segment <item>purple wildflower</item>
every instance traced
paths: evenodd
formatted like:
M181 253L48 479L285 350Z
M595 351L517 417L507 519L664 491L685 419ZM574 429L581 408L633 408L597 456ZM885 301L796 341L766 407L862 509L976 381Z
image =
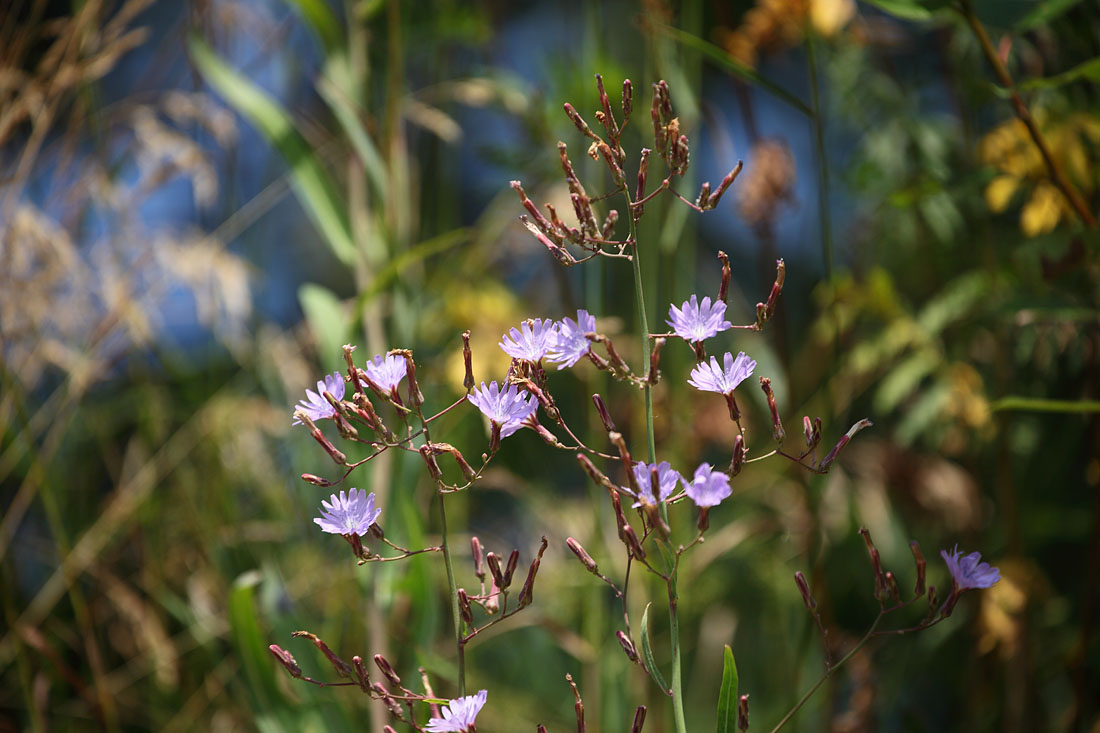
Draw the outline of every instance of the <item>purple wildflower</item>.
M730 496L732 492L730 487L728 475L722 472L713 470L709 463L703 463L697 469L691 482L685 481L685 493L700 507L710 507L717 506L721 501Z
M720 301L711 304L710 296L704 297L701 304L697 302L697 296L693 295L678 308L670 305L668 323L677 335L690 342L700 342L715 335L721 331L732 328L732 324L724 319L726 304Z
M314 522L319 525L324 532L345 535L366 535L381 513L381 508L375 508L375 494L353 488L346 494L342 490L338 496L334 494L330 497L330 501L322 501L321 517L314 518Z
M522 426L522 422L533 415L539 405L526 393L522 392L514 385L507 385L504 390L500 390L497 382L493 380L487 388L483 381L479 389L474 389L468 398L489 420L501 426L500 437L506 437L514 433Z
M407 373L407 363L404 357L395 355L376 355L371 361L366 362L366 376L383 392L394 392Z
M469 733L476 731L475 718L486 703L487 690L482 689L475 695L454 699L442 710L443 718L432 718L423 729L429 733Z
M317 393L307 388L306 393L307 399L300 402L296 408L304 413L313 421L333 417L336 409L322 396L324 391L330 392L337 400L341 400L345 393L345 386L343 378L339 372L335 372L317 383ZM301 420L295 415L292 425L302 424Z
M585 310L577 310L577 320L566 318L560 322L555 342L548 352L548 360L554 363L558 363L558 370L567 367L571 367L587 354L592 345L584 334L596 331L596 319Z
M961 592L968 589L981 589L988 588L1000 580L1000 570L996 567L981 561L980 553L974 552L963 556L956 545L953 551L949 553L943 549L940 553L948 567L957 591Z
M537 362L543 358L557 343L558 331L558 324L548 319L534 319L520 323L520 329L512 328L509 333L503 336L499 346L507 353L514 358Z
M659 501L666 501L675 491L678 483L683 480L680 474L672 468L666 460L656 464L647 464L639 461L634 463L633 470L635 481L641 494L634 497L640 500L631 505L635 508L641 506L643 502L652 503L653 497L651 475L651 470L656 466L658 477ZM623 487L628 494L635 495L629 488Z
M724 355L724 366L720 368L716 358L712 356L709 363L701 362L693 369L688 383L700 390L726 394L731 394L737 386L751 375L756 365L756 361L750 358L742 351L735 358L728 351Z

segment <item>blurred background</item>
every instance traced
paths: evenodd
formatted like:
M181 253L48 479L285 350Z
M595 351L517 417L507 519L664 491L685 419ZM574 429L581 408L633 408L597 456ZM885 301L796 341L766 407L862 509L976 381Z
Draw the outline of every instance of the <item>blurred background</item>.
M569 100L593 123L597 71L615 96L624 77L634 80L636 112L624 138L629 160L649 144L649 84L664 78L693 153L679 189L687 198L743 160L746 167L717 210L699 216L666 196L649 205L639 236L651 324L663 322L669 303L717 292L719 249L732 258L731 321L751 323L783 257L789 274L776 317L762 334L723 334L711 348L747 351L772 380L791 443L800 444L802 415L822 416L828 446L862 416L874 420L824 477L772 458L749 466L680 570L688 728L713 726L725 643L733 646L754 730L769 730L822 672L822 645L791 576L806 572L838 652L860 637L878 610L859 527L867 527L906 593L915 577L908 541L922 543L932 585L949 587L939 548L978 550L1003 573L993 590L965 595L949 622L920 634L871 643L825 686L788 729L843 731L1100 731L1100 649L1096 635L1100 548L1100 258L1095 216L1100 206L1100 4L1093 0L876 0L405 3L398 0L0 0L0 730L382 730L385 709L351 688L320 689L288 678L266 646L288 648L311 677L334 680L331 666L292 630L311 629L344 658L384 653L407 681L424 665L442 696L457 690L442 562L435 556L357 567L344 542L312 524L326 491L297 478L335 468L290 415L307 387L342 365L341 343L357 343L359 361L392 348L413 348L428 404L442 408L462 393L461 331L471 329L477 380L501 379L507 367L499 336L526 317L562 318L585 306L632 361L636 330L632 276L626 262L602 259L565 271L517 223L522 208L507 183L519 178L536 202L569 202L554 144L565 141L590 194L610 189L606 171L581 155L585 142L560 109ZM470 689L489 689L482 731L574 730L569 671L581 686L591 730L628 730L635 705L651 704L646 733L672 730L666 702L618 647L619 603L564 547L575 536L615 580L625 570L607 500L570 458L521 430L475 489L447 500L461 586L474 587L469 536L499 554L518 547L524 568L544 534L550 542L530 608L470 646ZM703 459L724 466L734 434L722 400L687 388L691 350L669 343L655 394L659 455L687 474ZM408 548L437 543L439 524L420 460L403 454L361 467L347 484L377 492L387 535ZM644 445L640 396L585 364L549 378L568 419L598 447L604 438L587 396L599 391L637 450ZM435 433L474 458L488 447L485 426L472 408L450 412ZM631 591L634 614L654 599L651 628L658 664L668 665L663 588L636 576ZM768 411L756 387L742 390L751 456L772 450ZM689 534L694 511L679 505L672 521ZM893 625L910 626L924 614L920 603Z

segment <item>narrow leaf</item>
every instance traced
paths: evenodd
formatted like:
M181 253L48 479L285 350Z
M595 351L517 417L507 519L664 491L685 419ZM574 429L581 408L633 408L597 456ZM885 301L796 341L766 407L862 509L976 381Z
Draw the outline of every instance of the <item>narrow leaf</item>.
M696 36L676 28L656 23L655 28L677 42L706 56L736 76L760 86L778 98L786 102L808 116L813 117L813 111L794 95L778 84L768 79L751 67L730 56L725 50Z
M1029 31L1039 26L1048 24L1081 2L1081 0L1046 0L1041 2L1015 24L1015 29L1019 32Z
M736 729L739 694L739 679L734 657L730 645L724 645L724 651L723 672L718 703L717 716L717 733L734 733Z
M383 204L388 200L387 174L385 164L361 121L361 117L352 100L330 79L325 77L318 82L317 89L332 111L347 136L366 171L374 193Z
M669 694L669 687L662 676L654 658L649 640L648 627L648 612L652 603L646 605L641 621L641 628L640 630L644 664L651 677L661 688L664 694Z
M286 160L291 169L292 185L305 210L338 258L346 264L354 264L356 251L344 203L337 193L338 189L319 162L317 156L296 128L290 116L279 103L251 81L225 64L201 38L193 35L188 42L191 59L206 81L258 129Z
M930 20L934 15L928 8L913 0L864 0L891 15L908 20L921 21Z
M1036 89L1051 89L1082 79L1100 83L1100 55L1075 66L1062 73L1047 78L1030 79L1019 82L1016 86L1021 90L1028 91Z
M989 404L992 411L1012 410L1038 412L1065 413L1085 413L1100 412L1100 401L1090 400L1083 400L1075 401L1024 397L1020 396L1005 396Z

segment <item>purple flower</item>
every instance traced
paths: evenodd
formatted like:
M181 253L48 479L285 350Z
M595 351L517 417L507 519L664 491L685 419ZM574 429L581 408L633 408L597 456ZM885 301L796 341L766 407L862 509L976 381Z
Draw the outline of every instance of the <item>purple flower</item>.
M346 496L343 490L339 495L332 495L329 501L322 501L321 517L313 519L325 532L344 535L366 535L381 513L381 509L374 506L375 494L353 488Z
M590 349L591 344L584 334L596 331L596 319L585 310L577 310L577 321L567 318L560 322L555 342L548 352L548 358L551 362L558 363L558 370L567 367L571 367L587 354Z
M981 561L980 553L974 552L963 556L956 546L950 554L944 549L940 553L948 567L956 589L960 592L969 589L989 588L1000 579L1000 569Z
M322 395L323 391L328 391L338 400L342 399L345 393L345 386L342 375L337 371L317 383L317 393L307 388L306 393L307 400L300 401L296 408L306 414L313 421L333 417L336 411L333 407ZM302 424L301 420L295 415L292 425Z
M732 494L729 482L729 478L725 473L718 471L713 471L709 463L703 463L697 469L691 482L685 482L685 493L700 507L713 507Z
M485 704L487 695L487 690L482 689L475 695L454 699L442 710L443 718L432 718L423 729L429 733L468 733L476 731L475 720L477 715Z
M543 358L557 342L558 330L558 324L548 319L535 319L522 322L519 329L511 328L509 333L503 336L499 346L507 353L514 358L537 362Z
M634 477L641 494L634 497L640 501L633 503L634 508L641 506L643 502L652 503L653 499L651 475L651 470L656 466L658 477L659 501L665 501L672 495L682 478L678 472L672 469L667 460L656 464L646 464L640 461L634 463L633 470ZM635 495L629 488L623 487L628 494Z
M404 356L390 355L377 355L366 364L366 372L369 379L383 392L394 392L407 373L407 364Z
M704 297L700 305L697 301L697 295L692 295L689 301L685 301L679 310L674 305L670 306L668 323L677 335L690 342L700 342L715 335L719 332L731 328L732 324L724 319L726 304L720 301L711 304L710 296Z
M501 426L500 434L502 438L513 434L521 427L524 420L532 416L539 404L526 393L521 391L514 385L507 385L503 391L498 388L498 383L494 380L487 388L483 381L479 389L474 389L468 398L489 420Z
M724 355L724 367L720 369L716 358L712 356L709 363L701 362L693 369L688 383L700 390L726 394L731 394L737 386L751 375L756 365L756 361L748 357L744 352L739 352L736 359L727 351Z

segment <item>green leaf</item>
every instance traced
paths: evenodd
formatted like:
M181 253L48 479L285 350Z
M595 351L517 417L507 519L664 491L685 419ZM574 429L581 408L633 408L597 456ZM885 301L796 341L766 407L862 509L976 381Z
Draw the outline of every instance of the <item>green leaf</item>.
M734 733L736 727L739 696L739 679L734 657L730 645L724 645L723 672L718 703L716 733Z
M668 694L669 687L662 676L653 655L648 633L648 612L652 603L646 605L641 621L641 628L640 630L644 664L651 677L661 688L663 693Z
M1081 2L1081 0L1046 0L1041 2L1015 24L1015 31L1020 32L1030 31L1039 26L1048 24Z
M359 113L353 101L330 79L326 77L318 81L317 90L329 106L347 136L366 171L374 192L383 204L388 200L387 172L381 156L362 123Z
M320 164L317 156L296 128L291 118L278 102L251 81L225 64L200 37L193 35L188 42L191 59L206 81L262 133L286 160L291 169L291 183L303 207L338 258L347 265L356 261L356 251L344 203L339 196L337 187Z
M276 682L275 667L262 631L258 623L259 614L255 603L254 588L262 580L258 571L250 571L237 578L228 598L228 618L230 626L230 635L237 652L236 656L243 668L248 690L256 696L256 709L269 709L281 696Z
M793 94L778 84L766 78L754 69L731 57L725 50L694 35L673 27L660 24L654 24L655 29L685 46L694 50L711 59L734 75L759 86L797 109L809 117L813 117L813 111Z
M342 345L347 342L349 321L345 309L339 299L329 290L316 284L306 283L299 288L298 298L317 345L321 360L326 369L336 363L343 364L342 355Z
M420 261L470 240L472 230L465 228L459 228L444 233L415 245L387 263L373 278L368 288L362 291L357 300L360 313L363 306L388 287L391 282L399 278L406 269Z
M990 410L995 411L1010 410L1040 412L1063 413L1085 413L1100 412L1100 401L1090 400L1081 400L1075 401L1024 397L1020 396L1007 396L996 400L990 404Z
M325 0L286 0L287 4L298 12L319 37L326 50L326 56L343 49L345 45L345 36L342 29L342 25Z
M1082 79L1100 83L1100 55L1082 63L1054 76L1044 78L1023 80L1017 84L1017 88L1024 91L1039 89L1051 89Z

